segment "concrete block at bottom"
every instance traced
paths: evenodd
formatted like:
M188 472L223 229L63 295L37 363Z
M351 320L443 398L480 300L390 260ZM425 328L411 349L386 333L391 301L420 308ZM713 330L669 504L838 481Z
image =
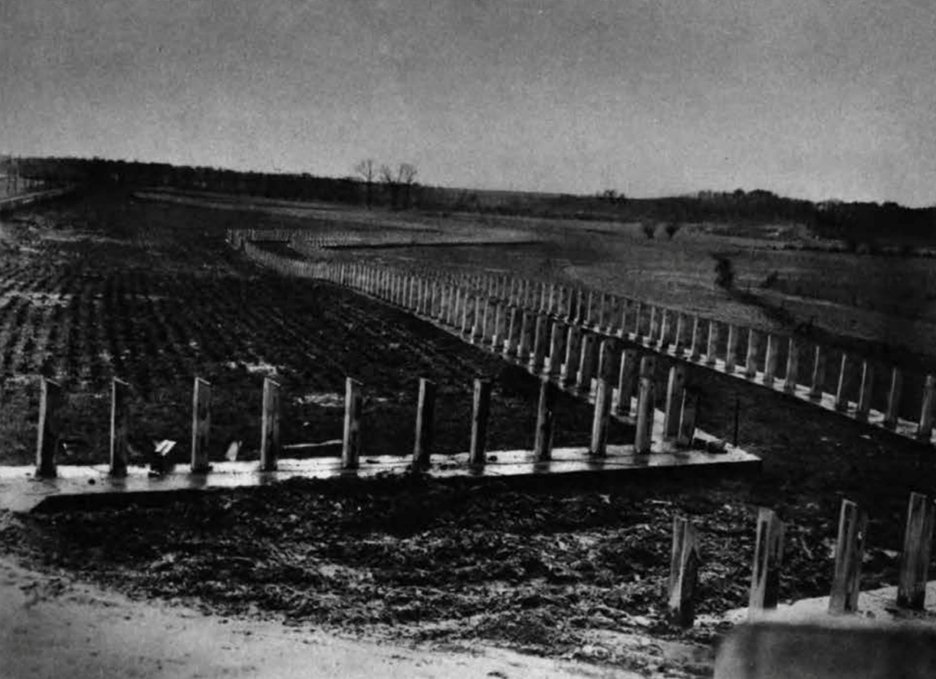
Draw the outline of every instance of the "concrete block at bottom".
M795 677L799 679L886 679L894 677L913 679L936 677L936 627L915 624L875 623L859 619L833 618L804 622L791 622L766 620L742 624L733 630L720 647L715 666L714 679L783 679Z

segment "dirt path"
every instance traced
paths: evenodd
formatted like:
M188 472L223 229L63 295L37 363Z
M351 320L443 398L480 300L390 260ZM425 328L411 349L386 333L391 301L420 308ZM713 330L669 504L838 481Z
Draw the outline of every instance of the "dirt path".
M265 621L249 621L204 615L188 608L140 602L62 577L42 575L0 558L0 678L34 679L64 676L85 677L249 677L285 679L292 677L463 677L639 677L631 673L572 662L544 659L480 645L471 652L421 648L340 638L317 631Z

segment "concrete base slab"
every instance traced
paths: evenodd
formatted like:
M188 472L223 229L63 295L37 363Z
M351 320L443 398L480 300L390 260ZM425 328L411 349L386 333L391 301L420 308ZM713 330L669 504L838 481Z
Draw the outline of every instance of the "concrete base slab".
M256 461L213 463L211 473L195 475L184 468L159 476L151 476L147 467L131 467L126 478L109 477L107 466L60 466L55 479L35 479L33 467L0 467L0 508L20 512L143 501L157 501L156 495L170 493L178 495L215 489L264 486L296 477L339 480L361 480L401 476L411 471L410 458L390 456L363 457L358 470L342 470L340 458L321 458L297 460L280 459L277 471L261 472ZM698 450L680 450L657 443L651 454L636 454L632 445L609 446L606 457L593 457L586 447L554 449L552 461L536 462L529 450L491 451L483 468L469 466L467 453L434 457L425 474L436 479L514 480L520 482L585 474L618 474L629 476L652 473L674 477L680 469L695 475L715 470L719 473L754 473L760 470L760 458L730 446L722 454Z

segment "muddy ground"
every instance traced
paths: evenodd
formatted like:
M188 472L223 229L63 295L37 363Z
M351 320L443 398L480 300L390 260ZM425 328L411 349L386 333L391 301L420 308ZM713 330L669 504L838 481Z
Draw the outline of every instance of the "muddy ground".
M686 676L710 672L714 645L725 628L716 621L725 610L746 604L757 506L773 506L789 524L780 596L786 600L828 593L838 508L843 496L858 501L871 515L862 585L868 588L895 581L907 495L912 490L929 491L936 481L933 449L706 370L691 367L689 378L703 394L699 427L732 440L737 403L739 444L764 459L764 473L751 480L709 480L676 484L577 482L546 488L436 483L415 477L342 487L309 481L291 481L274 488L206 494L198 502L9 518L0 524L2 548L37 569L65 572L140 597L159 597L230 615L271 618L343 633L426 643L465 645L478 640L551 657L578 658L642 672ZM88 231L120 240L126 214L149 222L128 239L158 240L177 255L188 266L172 272L152 258L140 267L169 286L175 277L196 303L232 287L294 322L311 324L285 335L286 321L254 321L232 348L250 343L261 352L278 336L282 353L325 328L341 327L328 309L337 304L347 317L381 318L385 333L409 333L402 343L416 337L427 364L404 362L373 370L388 400L381 445L406 447L404 436L411 436L409 401L391 399L393 393L415 394L413 366L433 367L461 386L479 369L502 370L495 360L403 315L348 293L280 279L260 273L215 242L221 225L256 218L229 211L220 214L179 206L159 207L98 201L48 208L43 218L54 224L65 214L111 215L103 233L89 221ZM669 626L663 614L671 522L675 514L690 515L702 530L699 614L709 616L688 632ZM344 366L384 366L387 347L374 341L362 348L336 344L319 365L299 355L285 362L284 374L313 374L333 356L342 357L331 384L317 392L338 391ZM515 385L516 411L503 410L501 437L532 436L533 383L519 374L501 386ZM74 254L78 277L123 270L119 253L107 261L91 240ZM468 407L467 397L448 407L451 446L459 442ZM228 277L206 297L199 297L195 263ZM179 348L170 359L188 371L203 354ZM576 436L576 421L587 431L588 411L584 407L562 427ZM6 395L27 370L6 363ZM102 361L99 378L105 381L113 369ZM301 321L305 303L320 311ZM218 317L222 330L238 316ZM320 352L338 337L325 334ZM173 239L189 243L179 252ZM54 349L41 354L58 360Z

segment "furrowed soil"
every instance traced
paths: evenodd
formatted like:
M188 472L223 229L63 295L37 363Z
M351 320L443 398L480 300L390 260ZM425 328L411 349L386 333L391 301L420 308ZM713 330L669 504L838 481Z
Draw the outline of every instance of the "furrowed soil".
M763 474L747 481L709 479L680 483L613 483L599 479L538 486L434 482L418 476L339 485L297 479L264 489L203 494L197 501L160 506L6 517L0 521L0 544L30 567L99 583L139 597L158 597L230 616L262 617L347 634L461 649L480 641L547 656L575 658L658 677L709 674L717 641L726 628L718 616L747 602L757 506L773 506L787 523L781 597L785 600L828 594L839 503L847 496L870 512L862 588L895 583L908 492L930 490L936 482L933 449L695 366L688 376L703 394L699 427L731 441L737 412L738 443L764 460ZM22 442L3 451L6 463L26 461L35 432L34 374L44 370L61 378L75 394L70 425L85 445L72 456L103 461L107 398L103 388L112 374L124 375L139 391L134 427L144 428L142 438L184 438L191 376L197 372L215 380L221 432L214 455L222 454L227 438L241 437L257 446L260 366L274 366L295 399L287 414L286 441L337 437L340 408L333 403L347 374L363 380L371 396L366 444L371 450L409 452L416 379L422 374L449 386L437 436L450 450L466 447L470 379L481 371L497 379L492 435L499 446L530 446L536 386L531 378L405 314L330 286L269 276L240 258L223 244L223 228L293 224L284 216L135 202L124 197L92 197L22 213L3 225L8 238L3 261L5 303L0 309L5 439ZM666 623L664 610L672 518L689 515L701 529L699 612L703 620L685 632ZM561 404L560 431L569 441L587 441L589 409L571 399ZM560 239L548 267L568 276L562 255L585 258L589 247L566 248ZM54 295L70 295L64 308L51 305ZM440 254L458 260L464 248Z

